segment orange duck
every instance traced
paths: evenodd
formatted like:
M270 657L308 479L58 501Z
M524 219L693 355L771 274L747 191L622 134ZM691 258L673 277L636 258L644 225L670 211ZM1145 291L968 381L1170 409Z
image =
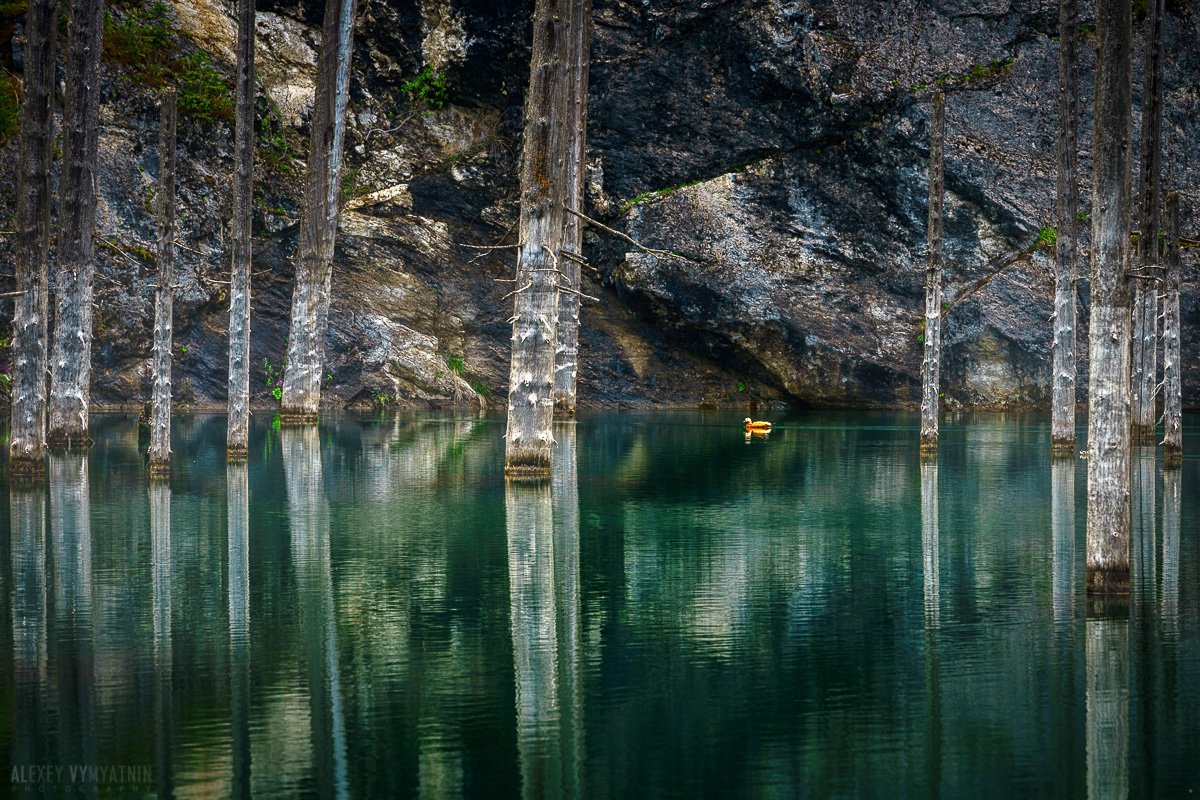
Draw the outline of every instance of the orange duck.
M771 431L772 427L772 423L765 421L754 421L748 417L744 421L745 429L747 432L756 433L766 433Z

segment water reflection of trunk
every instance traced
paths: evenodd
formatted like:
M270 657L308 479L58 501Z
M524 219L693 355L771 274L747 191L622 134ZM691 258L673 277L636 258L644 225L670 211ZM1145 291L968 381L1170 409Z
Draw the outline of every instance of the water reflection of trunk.
M56 666L57 732L59 763L92 766L96 764L93 725L95 700L94 649L92 613L91 536L87 453L51 454L48 458L51 538L50 553L53 612L51 619L53 628L48 639L50 660ZM94 794L98 786L84 782L80 787L85 794Z
M12 486L10 490L10 537L12 580L12 637L15 699L15 735L12 742L12 765L35 765L52 763L49 723L51 716L48 706L51 701L48 678L45 493L40 490L29 490Z
M1157 724L1155 698L1162 698L1155 684L1159 665L1156 641L1157 618L1157 595L1156 464L1154 447L1134 447L1132 455L1131 548L1129 637L1130 641L1129 666L1131 694L1129 704L1129 717L1133 764L1131 785L1138 784L1134 794L1141 796L1155 797L1153 762Z
M1053 637L1051 641L1052 663L1059 665L1053 672L1050 694L1051 704L1049 711L1052 722L1052 745L1054 752L1066 754L1060 773L1070 777L1069 785L1079 785L1085 776L1081 773L1085 745L1081 719L1078 712L1083 682L1078 671L1080 648L1076 618L1078 591L1076 562L1075 487L1076 463L1073 454L1070 458L1058 456L1051 460L1051 525Z
M172 596L173 584L172 540L170 519L171 509L171 490L168 482L152 481L149 488L151 535L153 624L153 648L156 678L155 687L156 763L155 773L160 797L173 796L174 711L173 698Z
M1163 473L1163 503L1162 518L1163 526L1161 611L1164 633L1172 640L1177 633L1178 625L1179 603L1180 506L1181 502L1181 472L1179 468L1166 467Z
M553 543L557 612L559 694L562 722L563 795L567 798L578 798L582 795L581 776L584 743L582 671L581 664L581 606L578 478L576 455L576 426L572 422L556 426L556 441L552 457Z
M1075 575L1075 459L1055 458L1051 465L1052 580L1053 616L1056 623L1061 624L1071 620L1076 596Z
M942 720L940 685L940 574L939 529L938 466L936 458L922 458L920 466L924 621L926 709L926 774L929 785L927 797L940 797Z
M324 488L318 430L316 426L285 427L280 432L280 444L287 488L289 517L291 524L291 548L301 612L301 623L306 642L310 708L310 730L315 783L320 797L348 797L345 729L341 690L331 571L329 510Z
M248 542L248 474L246 462L230 462L227 466L228 538L228 598L229 612L232 784L231 795L235 798L249 798L251 794L251 757L249 724L250 698L249 666L250 656L250 642Z
M511 620L514 664L518 746L524 798L555 797L562 793L561 759L563 742L561 720L557 650L558 643L552 494L550 482L506 481L505 497Z
M1122 617L1100 617L1088 618L1085 624L1087 796L1093 800L1129 797L1128 749L1129 739L1129 622Z

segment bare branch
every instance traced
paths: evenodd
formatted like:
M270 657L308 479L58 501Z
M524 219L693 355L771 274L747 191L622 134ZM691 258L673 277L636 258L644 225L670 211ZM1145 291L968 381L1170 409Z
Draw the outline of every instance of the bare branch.
M619 237L638 248L650 254L678 258L685 260L687 259L671 251L656 249L648 247L635 240L626 234L620 231L610 227L598 221L579 212L564 206L564 209L569 213L588 223Z

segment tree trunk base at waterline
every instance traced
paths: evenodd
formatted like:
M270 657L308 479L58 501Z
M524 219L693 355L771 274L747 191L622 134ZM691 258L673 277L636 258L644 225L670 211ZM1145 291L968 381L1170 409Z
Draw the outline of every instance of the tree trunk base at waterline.
M46 469L45 452L37 455L15 453L10 455L8 473L10 480L14 483L20 482L23 486L44 482Z
M241 445L234 445L227 448L226 457L228 463L239 463L248 461L248 447Z
M504 473L506 479L521 480L538 480L549 477L551 473L550 459L538 456L526 456L505 464Z
M920 441L920 452L924 455L931 454L936 455L939 448L939 438L936 433L932 434L922 434Z
M84 431L51 430L47 437L47 449L72 451L85 450L91 447L95 443Z
M299 410L282 410L279 415L279 421L281 426L295 427L313 425L318 422L318 414L315 412L311 412Z
M149 463L149 476L151 480L168 480L170 476L170 463L169 459L151 459Z
M1129 566L1109 568L1103 568L1088 566L1086 580L1086 592L1090 595L1101 595L1124 596L1129 594Z
M1154 446L1158 443L1156 435L1156 426L1137 425L1136 423L1131 426L1131 445L1135 446L1142 445Z
M1171 444L1164 444L1163 456L1164 462L1164 466L1175 467L1179 467L1182 465L1183 455L1182 447Z
M1052 439L1051 451L1052 457L1075 457L1076 441L1073 437L1068 439Z

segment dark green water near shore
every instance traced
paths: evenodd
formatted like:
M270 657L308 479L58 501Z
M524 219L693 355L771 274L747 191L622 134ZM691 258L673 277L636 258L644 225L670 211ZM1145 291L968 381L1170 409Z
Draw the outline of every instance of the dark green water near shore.
M936 466L918 460L916 417L879 412L793 415L767 439L744 440L737 414L592 415L557 431L555 475L543 485L506 486L502 474L504 420L421 416L329 418L317 429L278 429L257 417L246 467L226 467L223 416L177 418L171 484L150 487L133 417L96 416L89 455L52 457L46 489L0 488L0 766L0 793L13 796L502 797L1179 797L1200 790L1200 460L1166 474L1152 449L1135 456L1132 596L1128 605L1089 615L1083 597L1086 461L1050 462L1048 419L982 415L946 420ZM1189 417L1184 441L1200 433Z

